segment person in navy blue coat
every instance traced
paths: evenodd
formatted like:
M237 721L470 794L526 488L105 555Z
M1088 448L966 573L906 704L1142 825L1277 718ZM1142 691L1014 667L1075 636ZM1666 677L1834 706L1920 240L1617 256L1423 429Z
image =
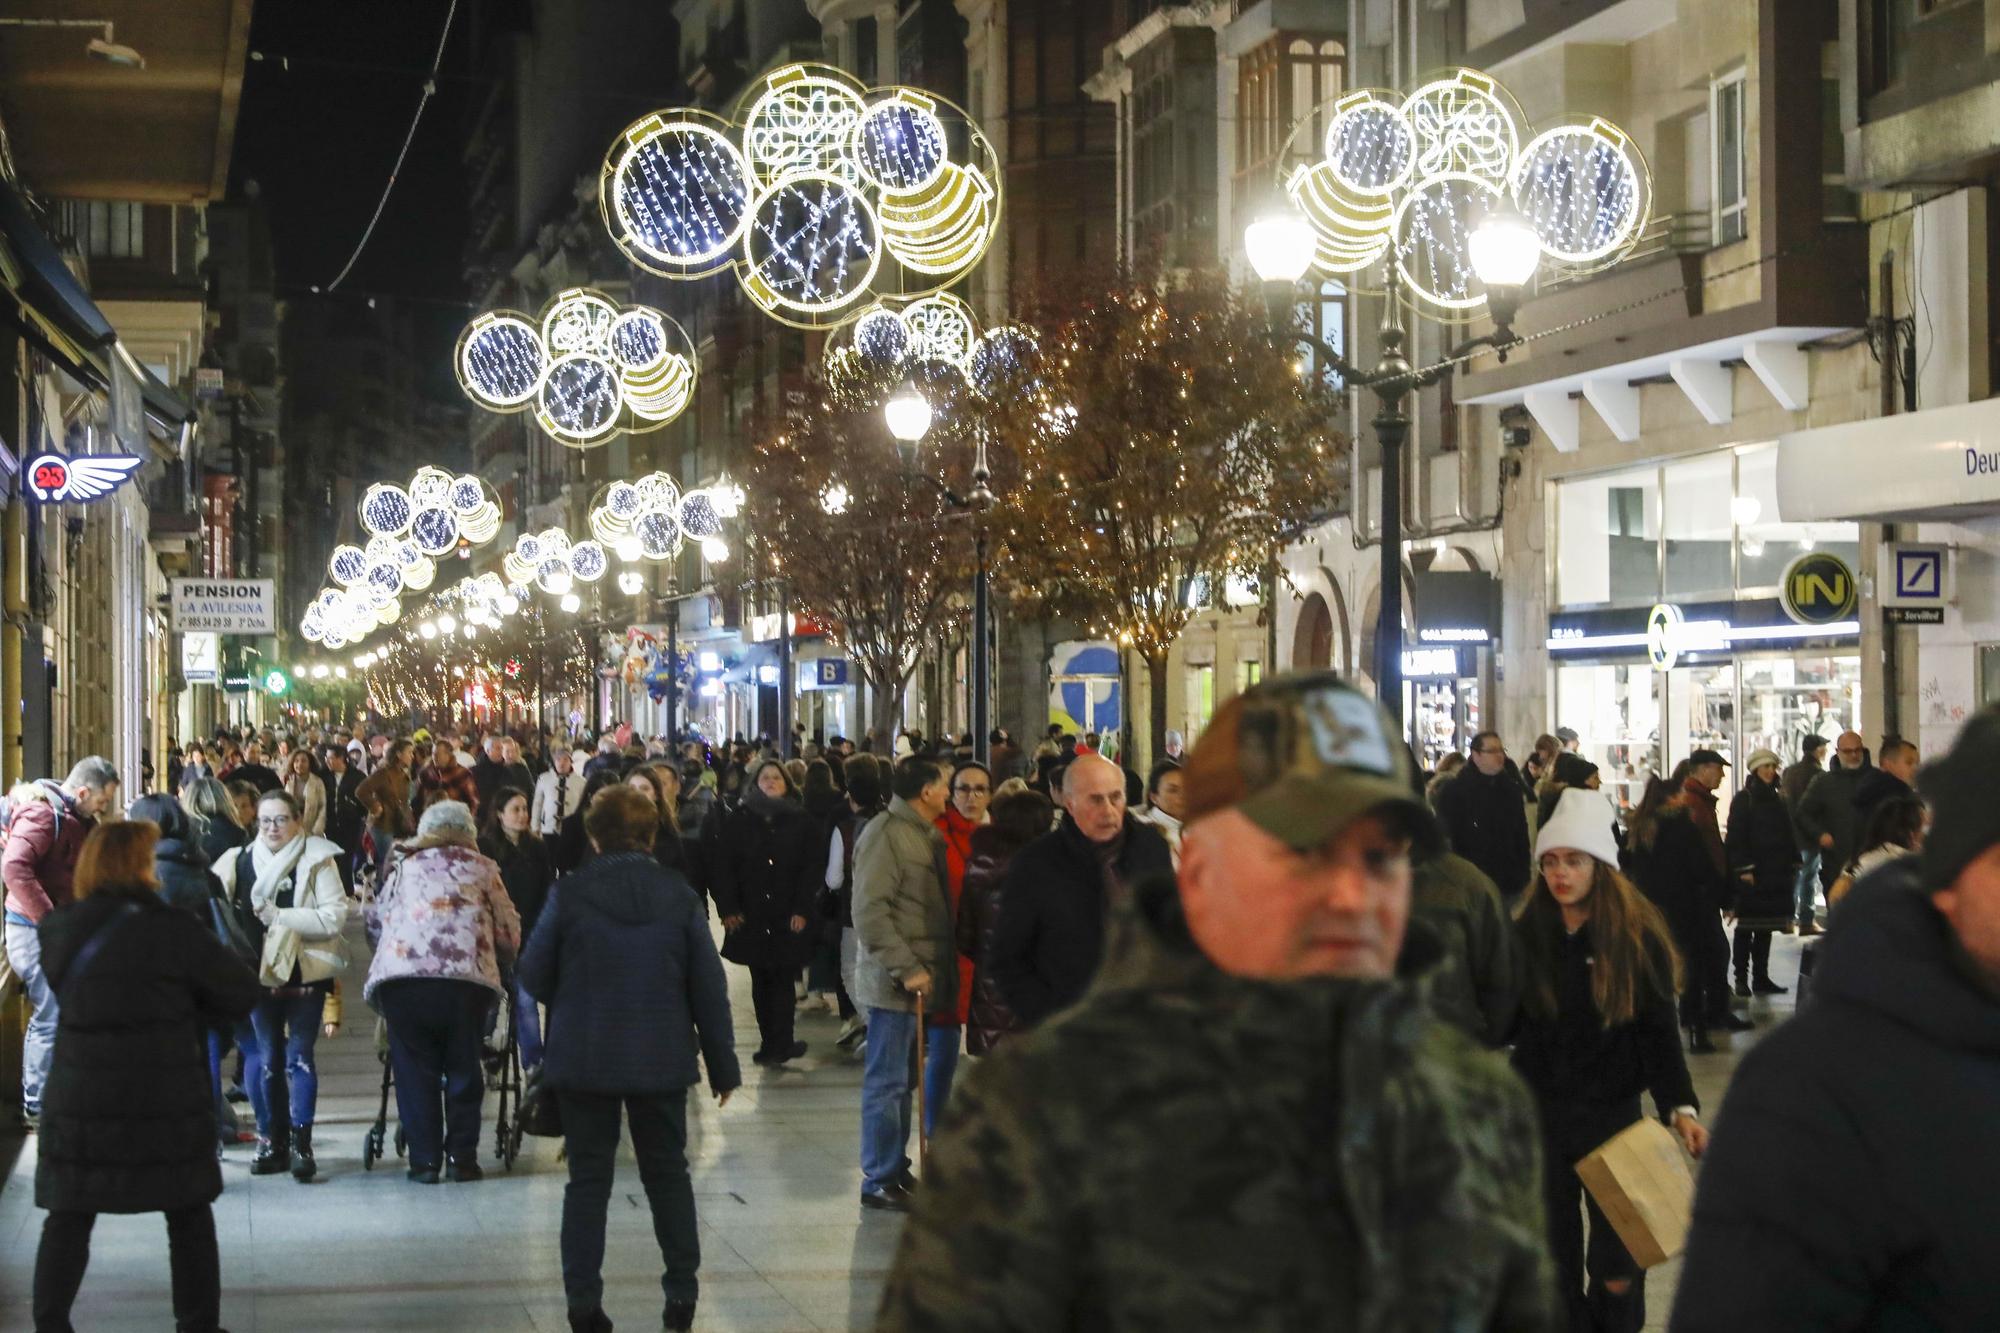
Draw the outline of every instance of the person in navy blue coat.
M596 856L553 888L518 966L518 982L549 1009L541 1080L556 1093L566 1138L570 1178L564 1199L560 1246L570 1325L574 1330L607 1330L601 1272L622 1109L630 1120L635 1152L665 1264L666 1329L690 1328L697 1300L700 1257L696 1215L686 1160L687 1094L706 1064L710 1088L721 1105L741 1083L726 983L701 900L680 872L662 867L652 854L659 819L653 805L629 787L613 784L595 794L583 822Z

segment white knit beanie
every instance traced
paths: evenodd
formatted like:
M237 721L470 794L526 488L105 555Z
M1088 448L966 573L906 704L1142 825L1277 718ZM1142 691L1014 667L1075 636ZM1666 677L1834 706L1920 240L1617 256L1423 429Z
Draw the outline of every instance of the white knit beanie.
M1608 800L1599 792L1578 788L1565 789L1550 819L1540 827L1534 852L1538 859L1550 850L1564 848L1582 851L1614 868L1618 866L1618 850L1613 831L1612 814Z

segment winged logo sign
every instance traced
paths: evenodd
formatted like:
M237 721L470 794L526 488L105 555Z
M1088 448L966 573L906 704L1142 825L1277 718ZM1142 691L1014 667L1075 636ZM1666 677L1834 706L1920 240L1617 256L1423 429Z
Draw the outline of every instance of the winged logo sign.
M55 453L43 453L31 459L26 469L28 489L32 498L40 503L91 502L107 497L140 468L146 460L138 455L87 455L70 457Z

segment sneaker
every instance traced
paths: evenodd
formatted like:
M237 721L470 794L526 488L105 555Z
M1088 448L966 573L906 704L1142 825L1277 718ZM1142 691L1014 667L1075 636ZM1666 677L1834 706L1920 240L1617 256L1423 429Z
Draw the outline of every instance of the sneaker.
M39 1129L40 1112L23 1110L20 1116L20 1124L23 1134L37 1134Z
M308 1183L316 1176L316 1162L313 1152L311 1126L294 1128L292 1137L291 1172L297 1182Z
M447 1163L445 1178L454 1183L473 1183L483 1179L483 1169L473 1160L461 1161L454 1159Z
M878 1191L863 1190L860 1196L860 1204L864 1211L887 1211L907 1214L911 1207L911 1195L897 1184L893 1183L885 1189Z
M232 1083L225 1092L225 1101L234 1104L240 1104L248 1101L248 1095L239 1083Z
M836 1040L836 1045L843 1049L851 1049L865 1037L867 1028L858 1015L847 1021Z
M692 1328L697 1303L693 1300L675 1300L667 1302L662 1319L662 1328L673 1333L681 1333Z

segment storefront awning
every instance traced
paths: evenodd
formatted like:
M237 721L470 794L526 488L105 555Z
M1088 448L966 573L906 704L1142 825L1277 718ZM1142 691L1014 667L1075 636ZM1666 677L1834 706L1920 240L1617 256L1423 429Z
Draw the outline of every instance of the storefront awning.
M75 376L99 389L109 389L119 335L43 233L15 185L0 179L0 278L20 309L23 332ZM191 408L133 358L126 358L129 368L136 372L148 414L169 428L193 419Z
M1777 472L1777 496L1781 519L1787 522L1830 520L1886 521L1951 520L2000 514L2000 398L1795 432L1780 436Z

